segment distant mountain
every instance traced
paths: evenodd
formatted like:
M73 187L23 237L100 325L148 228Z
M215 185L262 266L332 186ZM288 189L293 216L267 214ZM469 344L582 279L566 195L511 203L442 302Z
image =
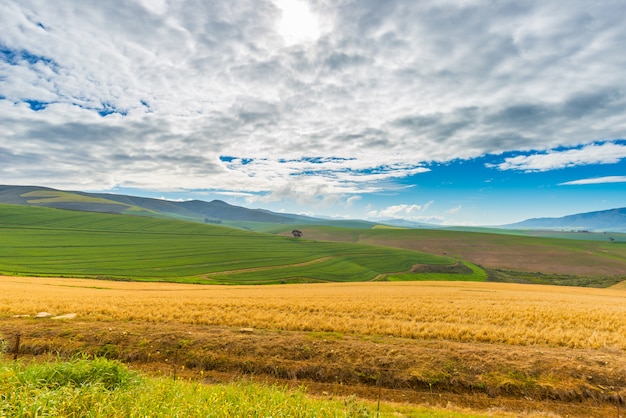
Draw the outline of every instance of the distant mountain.
M88 193L76 191L63 191L50 188L31 186L12 186L0 185L0 203L50 207L54 208L98 212L134 214L159 217L186 218L193 220L210 222L227 221L242 221L284 223L296 223L304 221L297 215L279 214L268 211L251 209L232 205L219 200L208 202L197 200L178 202L133 196L103 193Z
M601 231L626 232L626 208L618 208L616 209L576 214L557 218L535 218L512 224L503 226L503 227L517 229L541 229L583 231Z
M370 227L376 224L363 221L331 221L294 214L283 214L260 209L250 209L229 204L219 200L209 202L197 200L179 202L125 195L102 193L89 193L77 191L64 191L50 188L34 186L20 186L0 185L0 203L35 206L42 206L61 209L122 214L130 214L155 217L163 217L211 223L234 222L256 222L260 223L333 225L348 227Z

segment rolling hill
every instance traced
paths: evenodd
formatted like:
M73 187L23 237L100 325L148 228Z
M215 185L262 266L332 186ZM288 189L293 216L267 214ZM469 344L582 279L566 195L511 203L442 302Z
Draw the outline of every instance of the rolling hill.
M375 222L360 220L343 220L311 217L294 214L278 213L260 209L251 209L226 203L220 200L207 201L195 200L179 202L134 196L105 193L90 193L78 191L66 191L43 187L0 185L0 203L105 213L126 214L160 218L167 218L207 223L222 224L233 227L263 231L274 231L277 225L308 225L331 226L343 228L371 228L377 225L385 225L403 228L448 229L455 228L396 219L391 219ZM492 227L490 232L509 234L513 230L595 231L626 232L626 207L609 210L576 214L558 218L535 218L499 227Z
M379 280L390 275L410 273L414 265L454 266L457 262L453 258L403 249L363 244L317 241L248 231L216 225L176 220L101 213L19 205L0 204L0 241L3 245L0 260L0 274L11 275L101 278L121 280L172 281L212 284L257 284L305 282L341 282ZM462 274L463 279L484 280L484 273L477 271Z
M20 186L0 185L0 203L33 206L40 206L61 209L118 214L128 214L152 217L168 218L208 223L222 224L252 229L264 229L259 224L320 224L362 228L375 226L374 223L364 221L326 220L293 214L282 214L260 209L253 209L232 205L219 200L214 200L210 202L196 200L177 202L158 199L124 195L103 193L89 193L77 191L64 191L50 188L34 186Z
M626 262L626 247L621 239L598 241L533 237L520 235L425 229L373 228L343 228L321 225L273 224L272 234L255 232L213 224L152 217L65 210L35 206L0 204L0 240L2 247L0 274L87 277L133 280L157 280L202 283L278 283L322 281L417 280L490 280L605 287L623 280ZM293 238L291 232L293 228L303 230L305 239Z
M522 229L547 229L558 230L562 229L571 230L587 230L621 232L626 232L626 208L615 209L576 214L557 218L535 218L504 226L507 228Z

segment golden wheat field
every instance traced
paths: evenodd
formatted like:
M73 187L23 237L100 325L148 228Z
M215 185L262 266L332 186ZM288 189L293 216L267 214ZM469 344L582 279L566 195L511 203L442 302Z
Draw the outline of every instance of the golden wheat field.
M161 283L114 282L75 279L0 277L0 316L31 315L44 311L57 315L76 313L79 321L132 321L165 322L297 331L319 331L361 335L374 335L467 342L477 342L579 348L603 348L626 350L626 291L613 289L594 289L491 283L457 282L414 282L255 286L214 286Z

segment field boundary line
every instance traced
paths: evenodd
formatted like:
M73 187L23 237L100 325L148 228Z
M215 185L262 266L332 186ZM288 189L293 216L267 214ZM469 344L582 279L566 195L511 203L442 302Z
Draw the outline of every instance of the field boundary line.
M249 268L233 270L229 270L211 273L204 276L205 278L209 279L213 276L219 276L233 274L271 270L278 269L285 269L295 267L300 267L309 265L314 264L321 263L334 258L338 258L338 256L327 256L312 260L310 260L305 262L289 264L281 265L268 266Z

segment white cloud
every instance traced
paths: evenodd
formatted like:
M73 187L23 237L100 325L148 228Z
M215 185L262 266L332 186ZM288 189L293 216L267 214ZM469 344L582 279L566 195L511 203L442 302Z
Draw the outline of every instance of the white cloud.
M294 199L304 204L354 204L354 197L395 187L397 180L428 171L425 162L442 162L513 151L552 149L548 153L508 158L498 169L540 171L575 165L615 161L625 157L624 145L591 143L597 138L618 139L626 133L625 56L626 28L621 22L626 6L623 2L607 2L594 9L579 1L564 8L559 0L529 3L468 1L327 2L281 1L283 13L274 1L236 0L223 2L187 1L42 1L0 2L0 127L0 178L7 184L38 184L61 188L103 190L116 186L158 190L216 190L246 195L261 202ZM286 4L299 4L309 34L287 44L279 29ZM231 163L219 159L223 156L236 157Z
M416 214L423 210L423 206L417 205L399 204L401 205L392 205L380 210L371 210L367 213L370 218L397 219L395 218L411 220L416 219L420 216Z
M612 164L617 163L622 159L626 158L626 145L610 142L587 145L581 148L571 149L563 151L553 150L544 153L506 158L504 162L494 166L501 170L541 171L545 171L569 167L593 164Z
M587 185L594 184L617 183L626 183L626 176L607 176L603 177L591 178L570 181L558 184L560 185Z
M221 195L225 196L234 197L253 198L255 195L251 193L240 192L224 191L215 191L214 193L217 195Z
M462 205L460 205L447 211L447 213L451 215L455 215L460 212L461 208L462 210Z
M167 198L163 196L158 197L159 200L162 200L174 202L183 202L193 200L191 199L187 199L179 198L175 199Z
M357 195L355 196L350 196L350 197L346 199L346 205L347 207L351 207L354 204L362 199L362 197Z

